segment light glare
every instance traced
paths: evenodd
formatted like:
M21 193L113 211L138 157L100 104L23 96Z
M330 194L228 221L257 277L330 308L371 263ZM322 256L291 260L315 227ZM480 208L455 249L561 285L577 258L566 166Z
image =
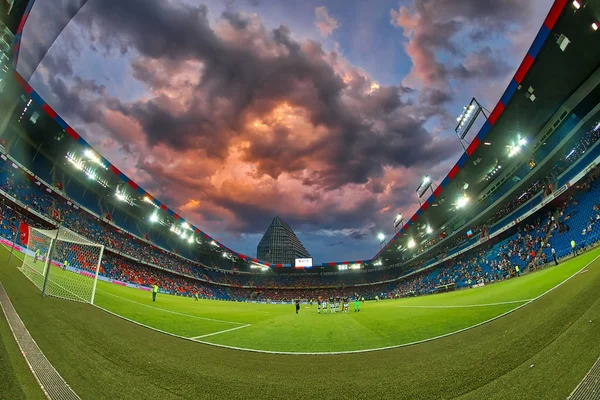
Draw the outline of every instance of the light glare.
M463 197L459 198L456 204L456 207L459 209L464 207L469 202L469 198L466 196L461 196Z

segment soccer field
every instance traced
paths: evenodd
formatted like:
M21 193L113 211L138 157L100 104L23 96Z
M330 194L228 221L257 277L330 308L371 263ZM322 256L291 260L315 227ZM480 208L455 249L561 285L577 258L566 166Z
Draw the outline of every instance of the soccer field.
M282 355L230 350L174 337L141 327L86 304L40 296L40 292L17 269L19 261L0 263L0 279L21 318L46 356L81 398L125 399L152 398L277 398L296 399L399 398L422 399L458 398L465 399L565 399L600 355L599 329L600 313L600 259L590 264L600 252L595 250L558 266L487 287L433 296L365 304L359 314L317 315L316 308L303 308L298 316L292 306L202 301L163 295L153 304L149 293L108 284L98 286L97 300L100 306L145 324L189 338L207 335L200 341L264 350L281 350L287 352L328 352L393 346L433 337L475 324L522 305L521 309L476 328L418 345L360 354L322 355ZM0 398L38 398L36 386L4 322L0 323L0 362L10 360L11 369L0 372ZM554 289L530 303L524 301ZM7 257L6 250L0 250L0 257Z
M596 257L600 252L596 250L572 260L568 259L559 266L483 287L442 294L361 304L361 312L354 312L352 302L349 314L339 313L318 314L316 305L302 305L299 314L295 314L295 306L206 300L195 301L190 298L159 294L153 303L149 292L98 281L95 305L125 318L162 331L201 342L252 350L291 353L320 353L362 351L400 346L431 339L463 330L505 314L532 301L563 282ZM54 267L50 280L60 290L76 286L79 280L81 286L90 286L91 279Z

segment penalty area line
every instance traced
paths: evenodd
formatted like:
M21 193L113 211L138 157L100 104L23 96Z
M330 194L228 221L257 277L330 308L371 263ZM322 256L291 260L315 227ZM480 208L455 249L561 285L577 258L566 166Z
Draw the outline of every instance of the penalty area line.
M194 340L212 336L228 332L244 328L251 326L251 324L247 324L242 326L232 328L225 330L215 332L199 336L189 338L189 339Z
M396 306L399 308L407 308L430 309L437 309L460 308L465 308L482 307L503 305L510 304L531 302L534 299L526 299L522 300L508 301L503 302L487 303L480 304L460 305L441 305L419 306Z

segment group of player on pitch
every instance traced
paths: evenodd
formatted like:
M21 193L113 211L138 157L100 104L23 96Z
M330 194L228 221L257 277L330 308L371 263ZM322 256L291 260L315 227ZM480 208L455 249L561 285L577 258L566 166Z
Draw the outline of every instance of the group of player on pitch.
M324 299L320 297L316 299L317 305L317 311L319 315L323 309L323 314L328 314L328 304L329 306L329 310L332 314L340 311L340 305L343 305L342 313L349 313L349 297L342 297L344 298L337 297L324 298ZM359 296L355 296L354 307L354 312L360 312L360 300ZM310 303L312 307L313 301L311 298Z

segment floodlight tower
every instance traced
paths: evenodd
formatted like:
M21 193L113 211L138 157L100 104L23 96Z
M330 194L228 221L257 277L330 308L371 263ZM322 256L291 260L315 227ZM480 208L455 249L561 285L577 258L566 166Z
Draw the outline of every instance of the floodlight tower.
M393 222L395 232L399 231L398 230L398 227L401 225L404 220L402 214L400 213L398 213Z
M456 133L460 143L464 151L469 143L465 139L470 129L481 112L487 120L490 112L486 109L473 97L469 105L464 107L462 113L457 119L457 125L455 129L455 133Z
M416 191L418 198L419 204L422 205L421 200L424 195L427 191L427 190L431 190L432 195L434 192L434 188L438 187L437 186L437 185L433 183L432 179L428 176L430 175L425 175L416 190Z
M383 233L379 233L378 236L377 236L380 243L380 251L383 247L383 245L385 241L385 235Z

